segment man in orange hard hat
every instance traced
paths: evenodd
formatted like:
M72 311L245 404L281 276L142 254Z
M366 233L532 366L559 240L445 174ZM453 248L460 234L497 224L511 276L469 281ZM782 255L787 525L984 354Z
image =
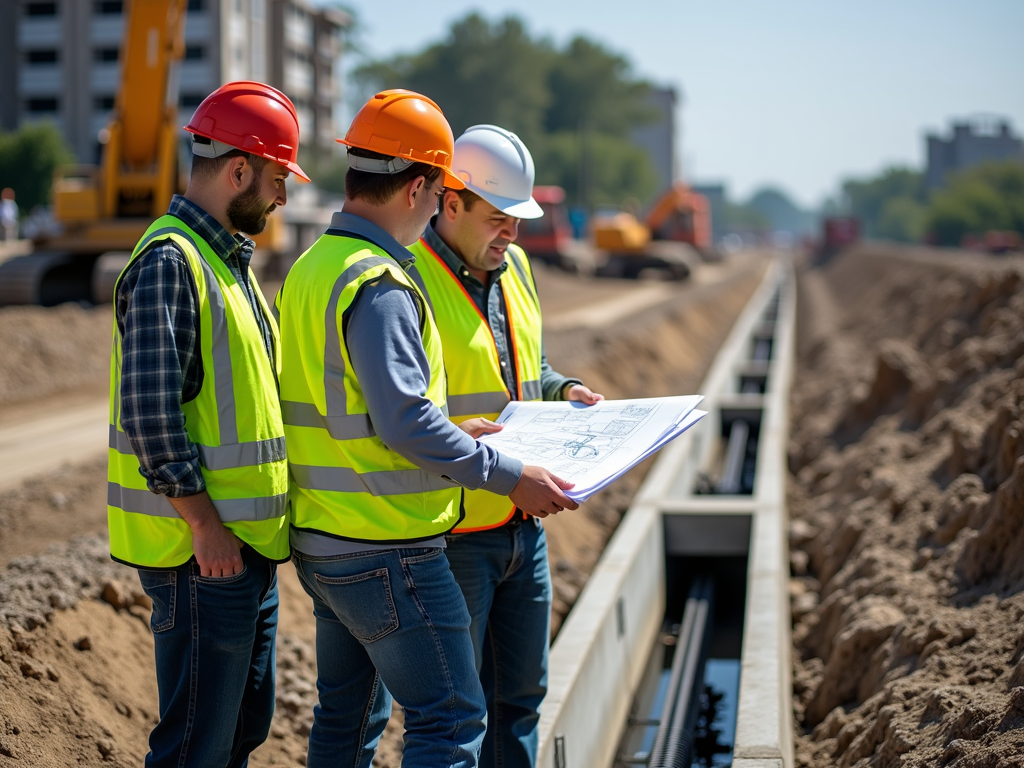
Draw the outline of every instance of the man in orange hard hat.
M501 428L477 418L457 427L446 418L447 383L439 333L423 293L405 270L415 260L409 250L435 212L445 189L465 187L451 172L454 138L437 104L417 93L396 90L379 93L358 112L343 142L350 148L345 203L325 234L294 264L277 299L282 338L281 394L291 477L292 553L301 582L313 600L317 626L318 703L310 736L307 766L368 766L390 712L391 694L405 709L404 764L419 766L476 766L484 731L485 703L475 665L466 603L444 557L445 535L463 518L462 488L483 488L510 498L522 509L542 514L578 506L563 493L572 486L539 467L525 466L473 438Z
M277 327L249 266L254 243L241 233L259 234L276 207L286 204L285 179L292 173L307 179L296 161L299 133L295 108L283 93L257 82L233 82L218 89L200 104L186 130L193 134L193 161L188 187L146 231L116 285L111 387L108 519L112 558L137 568L143 588L151 599L160 717L150 736L146 767L240 768L268 735L274 708L275 647L278 601L276 564L289 558L287 518L287 464L277 381L280 356Z

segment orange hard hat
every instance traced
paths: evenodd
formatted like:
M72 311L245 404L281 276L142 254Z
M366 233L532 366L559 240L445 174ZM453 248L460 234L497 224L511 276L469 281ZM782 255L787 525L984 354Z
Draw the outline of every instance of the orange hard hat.
M357 113L345 137L336 141L350 147L363 149L395 158L389 161L349 156L349 167L367 172L391 174L400 172L416 161L442 169L444 173L444 187L457 190L463 189L466 185L450 171L454 149L454 138L451 128L437 104L423 95L403 89L381 91L368 101Z
M223 85L203 100L184 129L193 134L193 154L206 157L218 157L235 148L280 163L306 182L310 180L297 163L299 139L299 126L296 110L290 99L280 91L263 83L251 81L235 81ZM201 137L210 141L197 141L195 137Z

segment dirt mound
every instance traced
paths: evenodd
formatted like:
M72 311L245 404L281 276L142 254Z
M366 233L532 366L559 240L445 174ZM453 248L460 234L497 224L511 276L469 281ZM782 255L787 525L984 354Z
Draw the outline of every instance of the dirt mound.
M1024 762L1024 638L1019 627L1024 608L1024 376L1024 262L874 246L849 251L825 268L800 275L798 367L792 401L790 505L798 764L805 766L1012 766Z
M76 304L67 304L53 308L27 307L0 307L0 348L3 352L3 364L0 368L0 407L28 400L41 398L62 392L83 389L103 391L109 379L110 343L113 314L109 305L85 309Z

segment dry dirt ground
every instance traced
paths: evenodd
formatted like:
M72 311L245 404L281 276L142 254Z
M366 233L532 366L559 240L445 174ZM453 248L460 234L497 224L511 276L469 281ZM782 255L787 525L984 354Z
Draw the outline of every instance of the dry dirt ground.
M1024 765L1024 434L1024 259L866 246L843 254L824 268L801 272L799 288L799 359L792 400L790 511L798 766L1010 768Z
M105 457L96 457L29 479L0 498L0 767L62 768L73 765L141 765L157 708L148 605L133 571L109 561L105 536ZM556 369L581 378L610 397L650 396L695 391L740 310L759 283L766 261L741 257L720 270L714 280L681 285L659 303L605 328L568 329L546 334L547 355ZM44 406L50 409L105 389L110 329L109 307L90 309L67 306L54 309L0 309L0 419ZM309 604L289 564L280 568L281 610L279 636L277 709L270 739L251 757L251 766L303 765L315 691L314 627ZM560 626L647 469L643 465L575 512L546 520L555 590L554 627ZM634 284L582 280L538 268L542 305L547 315L636 289ZM394 718L382 742L375 765L398 766L401 750L400 719Z

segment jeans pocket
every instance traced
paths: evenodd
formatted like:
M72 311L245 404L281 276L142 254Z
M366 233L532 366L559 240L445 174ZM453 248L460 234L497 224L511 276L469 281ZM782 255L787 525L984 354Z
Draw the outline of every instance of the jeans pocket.
M324 600L357 640L368 643L379 640L398 628L399 623L391 588L388 568L380 568L375 570L348 576L330 576L320 573L314 574Z
M402 564L413 564L425 562L444 554L444 549L438 547L436 548L430 548L422 550L415 549L406 551L412 553L416 553L400 557Z
M154 634L160 633L172 629L175 621L175 612L177 571L159 571L140 569L138 573L143 590L152 601L151 628Z
M239 573L226 576L205 576L197 575L196 580L205 584L214 585L226 585L235 583L243 580L247 573L248 569L248 564L243 564L243 568Z

